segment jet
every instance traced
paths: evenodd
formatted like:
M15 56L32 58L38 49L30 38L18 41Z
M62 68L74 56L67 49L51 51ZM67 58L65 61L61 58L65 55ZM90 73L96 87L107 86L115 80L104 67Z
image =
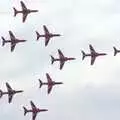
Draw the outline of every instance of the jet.
M4 91L0 90L0 99L3 95L8 94L8 102L11 103L12 101L12 97L13 99L14 94L23 92L23 90L13 90L10 85L6 82L7 92L2 92Z
M82 59L83 61L86 56L90 56L91 58L91 65L93 65L95 61L96 57L101 56L108 55L105 53L100 53L96 52L92 45L90 44L89 46L90 50L90 54L87 54L83 51L81 51L83 55Z
M23 23L24 23L28 15L28 14L36 12L38 12L38 10L32 10L28 9L24 3L22 2L24 1L20 1L22 9L21 11L16 10L15 6L14 8L13 6L14 12L14 18L18 13L22 13L23 15L23 20L22 18Z
M2 42L2 46L6 45L4 44L7 43L11 43L11 52L13 52L17 43L26 42L26 40L21 40L15 37L13 33L11 32L13 31L9 31L10 39L11 40L5 40L5 38L3 37L1 37L3 41Z
M65 57L61 51L62 50L58 49L59 58L54 58L51 54L51 64L52 64L56 61L60 61L60 70L63 68L64 64L66 61L75 60L76 58L69 57Z
M63 84L62 82L58 82L52 81L52 80L49 74L47 72L46 74L47 82L43 82L39 79L40 84L39 88L43 87L41 86L43 85L47 85L48 87L48 94L51 92L52 88L54 85L58 85Z
M45 39L45 46L47 46L49 42L52 37L57 37L62 35L58 34L54 34L49 32L48 28L44 25L43 24L44 33L46 34L42 35L40 35L36 30L37 37L37 41L40 37L44 37Z
M24 113L24 117L28 112L32 112L32 120L35 120L36 117L38 112L44 112L49 110L45 109L41 109L37 108L33 102L31 100L30 102L32 109L29 109L29 110L25 107L23 105Z
M120 50L116 49L116 47L113 47L114 51L114 56L115 56L118 54L116 53L120 53Z

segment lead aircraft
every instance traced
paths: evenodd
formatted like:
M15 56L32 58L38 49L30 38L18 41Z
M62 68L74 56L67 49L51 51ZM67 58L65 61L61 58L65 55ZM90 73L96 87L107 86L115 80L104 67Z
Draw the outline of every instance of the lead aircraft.
M9 84L9 83L6 82L7 92L2 92L4 91L0 90L0 98L4 95L8 94L8 102L11 103L12 101L12 97L13 99L14 94L23 92L23 90L13 90Z
M14 8L13 6L14 11L14 15L15 17L18 13L22 13L23 14L23 18L22 20L24 23L26 19L28 15L28 14L36 12L38 12L38 10L34 10L28 9L24 3L22 2L24 1L20 1L22 9L21 11L16 10L15 6Z
M62 82L58 82L52 81L52 80L49 74L47 73L46 72L47 82L43 82L39 79L40 84L39 88L43 87L41 86L43 85L47 85L48 87L48 95L50 93L54 85L58 85L63 84Z
M39 112L44 112L49 110L47 109L43 109L37 108L33 102L31 100L30 102L32 109L27 109L27 108L23 106L24 112L24 117L27 113L31 112L32 114L32 120L35 120L37 115Z

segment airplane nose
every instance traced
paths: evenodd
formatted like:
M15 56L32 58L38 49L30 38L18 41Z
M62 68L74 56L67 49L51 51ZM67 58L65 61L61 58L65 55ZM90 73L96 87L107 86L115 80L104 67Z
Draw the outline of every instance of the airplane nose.
M74 60L77 58L72 58Z
M40 12L37 10L33 11L36 12Z
M18 91L21 92L25 92L22 90Z

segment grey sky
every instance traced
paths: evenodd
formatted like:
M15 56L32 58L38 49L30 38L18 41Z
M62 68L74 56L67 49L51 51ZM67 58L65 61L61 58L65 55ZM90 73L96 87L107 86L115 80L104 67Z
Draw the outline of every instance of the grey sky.
M8 100L7 96L2 97L0 100L0 118L3 120L22 120L26 120L31 119L31 114L24 117L23 112L22 106L24 105L30 108L29 100L33 100L38 107L44 108L48 108L49 112L38 114L36 120L40 119L59 120L81 120L114 120L112 119L120 120L120 83L119 79L120 69L120 64L119 60L120 56L113 57L113 45L120 49L120 33L119 35L120 27L120 2L117 0L52 0L24 0L28 8L37 9L40 11L34 14L29 15L25 23L22 23L22 15L17 15L14 19L13 15L13 11L12 6L16 7L17 9L21 9L20 3L18 0L10 1L12 0L0 1L0 21L1 19L0 28L0 35L6 37L4 38L9 38L8 30L11 30L15 33L16 37L26 39L28 42L21 44L17 45L13 53L10 52L10 46L6 44L5 47L1 47L0 54L0 86L1 89L6 90L5 81L9 82L12 87L16 89L22 89L25 91L23 94L15 95L13 99L13 103L9 105L7 102ZM51 32L56 32L62 34L61 38L56 38L51 41L46 48L45 48L43 39L36 41L36 36L35 32L37 29L40 33L44 33L42 25L47 25ZM91 43L98 52L105 52L109 55L97 58L95 62L94 66L90 66L90 58L86 58L83 62L81 59L81 55L80 51L83 50L86 52L89 52L88 44ZM53 94L47 95L47 88L43 87L39 90L39 83L37 79L41 78L42 81L46 81L45 73L49 72L54 81L61 81L65 84L60 86L53 88L52 93ZM58 58L57 49L61 49L66 56L74 57L78 58L76 60L66 63L62 71L59 70L59 63L52 64L51 66L50 55L52 55Z

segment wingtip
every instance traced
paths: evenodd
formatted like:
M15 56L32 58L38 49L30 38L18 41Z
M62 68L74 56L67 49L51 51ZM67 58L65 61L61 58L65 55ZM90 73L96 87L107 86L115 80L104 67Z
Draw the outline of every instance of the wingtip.
M58 68L61 70L62 70L62 67Z
M7 82L4 84L9 85L9 83Z
M46 73L46 77L47 76L50 74Z
M43 27L46 27L46 25L43 25Z
M47 47L48 44L45 43L45 47Z
M59 50L58 48L58 52L61 52L60 48Z

